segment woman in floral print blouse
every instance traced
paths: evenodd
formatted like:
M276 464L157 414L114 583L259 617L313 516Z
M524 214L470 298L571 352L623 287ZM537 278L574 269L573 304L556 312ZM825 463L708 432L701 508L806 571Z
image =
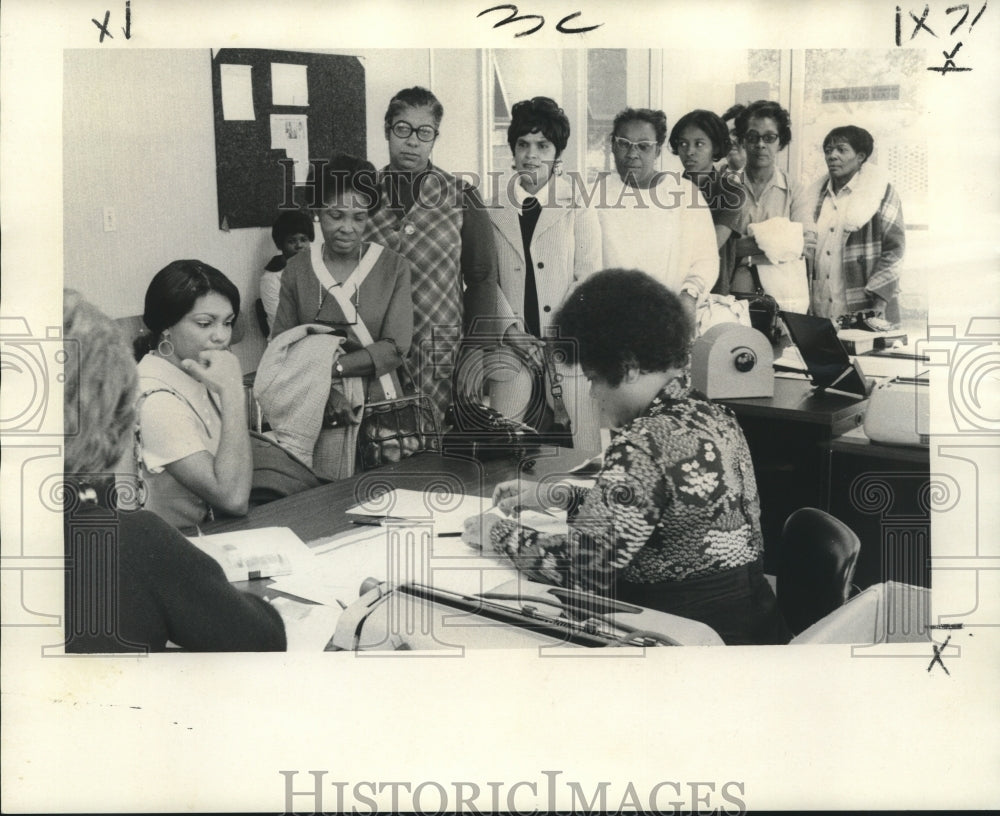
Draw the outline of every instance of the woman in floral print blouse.
M561 337L573 339L577 357L607 425L615 429L594 487L588 490L516 480L498 485L493 499L502 512L551 507L567 508L570 521L568 535L543 535L493 513L468 519L464 538L469 544L504 552L529 579L585 590L701 621L714 628L727 644L768 644L788 642L790 636L761 568L762 542L758 493L746 440L732 412L691 389L688 369L690 321L677 296L639 270L611 269L595 274L579 285L555 318Z

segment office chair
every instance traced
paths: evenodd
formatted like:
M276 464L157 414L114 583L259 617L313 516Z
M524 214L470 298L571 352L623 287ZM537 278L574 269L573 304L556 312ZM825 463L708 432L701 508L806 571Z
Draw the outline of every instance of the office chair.
M782 546L777 579L777 598L779 607L791 631L796 634L844 604L852 594L852 584L860 548L860 539L847 525L824 511L807 507L795 511L786 520L782 534Z

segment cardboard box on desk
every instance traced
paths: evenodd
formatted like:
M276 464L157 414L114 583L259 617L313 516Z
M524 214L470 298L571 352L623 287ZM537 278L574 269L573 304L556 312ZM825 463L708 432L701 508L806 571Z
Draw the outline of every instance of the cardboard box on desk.
M693 386L711 399L726 399L764 397L772 397L774 393L773 352L770 344L763 334L755 329L735 323L725 323L713 326L695 341L691 355L691 373Z

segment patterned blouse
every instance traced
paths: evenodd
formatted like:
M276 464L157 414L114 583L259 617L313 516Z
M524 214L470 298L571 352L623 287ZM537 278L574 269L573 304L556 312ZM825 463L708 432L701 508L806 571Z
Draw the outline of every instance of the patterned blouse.
M593 489L577 489L572 502L568 535L544 535L504 518L491 530L492 547L510 557L518 569L533 579L608 595L616 580L642 584L706 576L755 561L763 553L759 501L748 445L733 413L691 389L689 374L672 379L656 396L644 413L614 435Z

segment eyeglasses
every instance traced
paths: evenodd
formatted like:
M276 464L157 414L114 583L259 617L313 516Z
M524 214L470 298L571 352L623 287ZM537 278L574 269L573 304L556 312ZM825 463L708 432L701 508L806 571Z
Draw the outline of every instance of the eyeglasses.
M628 153L633 147L641 154L650 154L657 146L657 142L646 140L634 142L623 137L616 136L611 139L613 148L623 153Z
M404 121L397 121L391 128L391 132L400 139L408 139L412 133L416 132L417 138L424 143L434 141L439 132L433 127L429 125L423 125L416 128Z
M756 144L761 141L767 144L773 144L779 140L779 135L771 132L763 134L760 134L755 131L748 131L744 137L744 142L750 144Z

